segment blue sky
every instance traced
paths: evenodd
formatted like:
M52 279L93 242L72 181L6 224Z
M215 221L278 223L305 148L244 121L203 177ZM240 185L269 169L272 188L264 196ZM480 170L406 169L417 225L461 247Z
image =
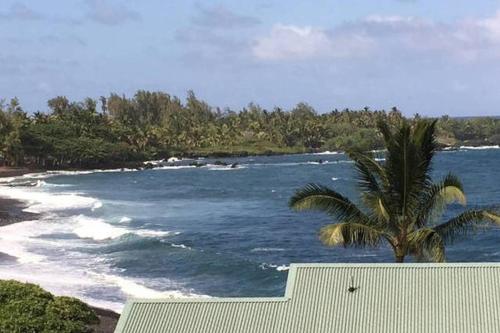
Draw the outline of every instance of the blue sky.
M72 99L93 98L113 92L131 95L138 89L161 90L184 98L189 89L214 106L240 108L252 101L268 109L277 106L289 108L301 101L309 103L322 113L335 108L360 108L368 105L373 109L398 107L406 114L473 116L472 115L500 115L500 1L437 0L329 0L182 1L178 0L46 0L42 1L0 0L0 98L18 97L27 111L46 110L46 100L57 95L65 95Z

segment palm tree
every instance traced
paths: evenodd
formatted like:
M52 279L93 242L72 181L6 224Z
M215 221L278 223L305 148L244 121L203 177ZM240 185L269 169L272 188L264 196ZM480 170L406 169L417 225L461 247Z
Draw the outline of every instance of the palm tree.
M461 182L456 176L449 174L438 182L433 182L430 175L432 159L437 149L435 134L436 121L416 120L413 126L407 121L402 121L398 129L392 129L385 123L379 122L378 127L383 137L387 151L385 157L385 162L379 162L371 154L358 151L348 151L349 157L354 161L358 176L357 180L361 193L361 200L366 209L361 209L347 198L336 191L322 185L310 184L297 191L290 200L290 207L298 211L307 210L317 210L325 212L338 221L338 223L326 225L319 231L319 238L326 246L339 246L375 247L386 241L393 249L396 262L403 262L406 256L412 256L419 261L445 262L445 244L452 241L457 235L466 233L479 223L489 222L500 224L500 216L496 212L485 210L469 210L441 224L437 223L446 205L455 202L465 205L466 199Z

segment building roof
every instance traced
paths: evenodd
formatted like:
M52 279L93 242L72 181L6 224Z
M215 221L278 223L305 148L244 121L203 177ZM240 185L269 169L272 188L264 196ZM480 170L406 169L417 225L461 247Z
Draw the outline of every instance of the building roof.
M132 300L128 301L115 332L124 333L174 332L179 333L264 333L370 332L500 332L500 263L479 263L475 264L291 264L285 296L276 298L231 298Z

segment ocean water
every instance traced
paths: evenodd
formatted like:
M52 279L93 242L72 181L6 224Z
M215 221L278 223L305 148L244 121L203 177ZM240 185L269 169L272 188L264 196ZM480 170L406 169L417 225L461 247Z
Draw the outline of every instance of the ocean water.
M224 161L240 163L237 169L211 165L201 168L184 166L142 171L125 170L45 173L0 180L0 195L23 200L28 203L27 211L40 213L38 220L19 223L0 228L0 251L13 257L0 261L0 279L10 278L37 283L55 293L76 296L92 304L120 311L127 298L242 296L281 296L284 291L289 264L296 262L393 262L391 250L385 246L375 249L325 248L317 239L318 228L332 221L322 213L295 213L287 207L288 199L296 189L310 182L326 184L357 201L353 165L344 154L327 154L237 158ZM441 177L451 170L463 179L470 207L500 209L500 149L490 146L489 149L466 149L442 152L437 155L434 166L435 177ZM469 238L461 239L447 248L448 261L500 261L500 228L488 227ZM451 205L445 218L460 212L461 206ZM326 163L318 164L320 158Z

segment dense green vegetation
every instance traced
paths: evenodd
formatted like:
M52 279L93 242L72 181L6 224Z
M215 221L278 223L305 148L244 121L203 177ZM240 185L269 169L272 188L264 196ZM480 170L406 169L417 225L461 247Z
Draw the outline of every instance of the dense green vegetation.
M383 137L386 150L385 161L379 162L370 153L353 150L348 152L350 158L354 161L358 176L358 185L365 210L357 206L346 197L327 187L315 184L310 184L297 191L290 201L290 206L297 210L317 210L324 211L338 221L322 228L320 232L320 240L328 246L345 246L374 247L385 242L393 248L396 262L403 262L406 256L412 256L421 261L434 261L441 262L445 260L445 243L452 241L457 234L467 232L471 226L485 222L500 224L500 216L496 212L484 210L469 210L443 223L438 224L442 212L447 204L455 202L465 205L466 201L461 182L456 176L449 174L439 182L433 182L431 178L432 160L438 147L435 132L436 121L418 120L412 124L404 120L397 128L392 128L383 122L379 122L379 129Z
M307 104L300 103L289 112L277 107L270 111L253 104L239 111L212 107L189 92L184 104L179 98L161 92L138 91L133 98L113 94L98 101L88 98L80 102L72 102L63 96L49 100L47 112L27 113L15 98L8 103L0 103L0 147L3 158L8 165L27 165L50 169L63 168L85 168L122 166L129 162L179 155L215 155L219 156L256 154L295 153L316 150L344 150L356 147L364 150L377 149L383 146L382 137L376 132L376 122L381 120L389 124L397 124L403 117L397 109L389 111L345 110L319 114ZM460 120L443 117L438 126L440 142L447 145L473 144L500 144L500 119L484 118Z
M84 333L92 331L90 325L97 324L98 318L94 312L84 303L74 298L66 297L56 297L36 285L9 280L0 281L0 332L25 333L25 332L40 333L50 332L71 333Z

